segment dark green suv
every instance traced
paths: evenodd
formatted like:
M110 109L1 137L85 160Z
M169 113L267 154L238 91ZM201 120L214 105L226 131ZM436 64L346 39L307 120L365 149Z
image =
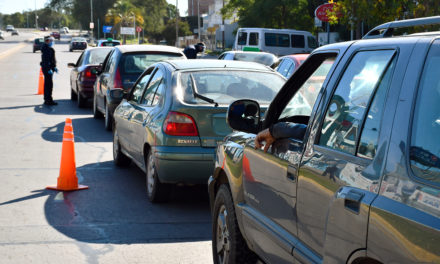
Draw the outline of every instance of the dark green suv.
M213 219L213 237L212 244L214 263L247 263L259 258L268 263L440 263L440 36L425 34L401 37L391 37L390 26L400 26L404 22L394 22L377 29L367 36L376 38L329 45L316 49L286 83L271 103L262 121L258 110L253 115L234 113L235 109L259 108L258 102L250 100L239 100L230 105L227 121L236 131L226 137L224 142L217 147L215 170L209 181L209 190ZM267 151L256 147L255 138L259 131L270 128L273 134L279 123L293 127L303 124L307 126L303 137L286 136L278 138Z

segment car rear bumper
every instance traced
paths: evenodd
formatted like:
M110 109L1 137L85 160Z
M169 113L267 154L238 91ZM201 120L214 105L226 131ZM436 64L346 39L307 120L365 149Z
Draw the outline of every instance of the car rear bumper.
M215 154L215 148L189 147L166 147L162 146L160 147L156 147L155 154L157 169L160 181L166 183L176 183L199 184L206 184L214 168Z
M94 81L83 81L78 83L78 89L81 95L86 98L93 98L94 94Z

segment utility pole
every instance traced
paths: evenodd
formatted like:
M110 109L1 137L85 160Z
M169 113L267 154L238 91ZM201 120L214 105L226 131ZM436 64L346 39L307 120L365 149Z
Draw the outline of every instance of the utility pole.
M90 19L90 23L93 23L93 11L92 0L90 0L90 6L91 14L90 12L91 17ZM92 27L91 30L91 38L92 40L91 40L93 44L93 29Z
M178 0L176 0L176 46L179 47L180 47L179 43L178 32L178 20L179 16L178 5Z
M224 51L225 49L225 28L224 17L222 14L222 24L223 28L222 33L222 47ZM224 9L225 1L223 0L222 5L222 6Z
M38 28L38 19L36 7L36 0L35 1L35 10L34 8L35 12L35 26L37 30Z
M197 5L198 5L197 9L198 25L198 38L201 43L201 39L200 24L200 0L197 0Z

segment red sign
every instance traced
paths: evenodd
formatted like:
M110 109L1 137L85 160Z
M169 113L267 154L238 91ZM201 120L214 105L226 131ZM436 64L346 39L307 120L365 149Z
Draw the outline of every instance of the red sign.
M315 11L315 16L320 20L324 22L328 22L327 10L330 11L332 11L334 6L334 3L326 3L328 4L323 4L317 7ZM338 12L336 15L337 17L341 17L342 15L342 14Z
M142 31L142 29L139 25L138 27L137 25L136 30L138 33Z

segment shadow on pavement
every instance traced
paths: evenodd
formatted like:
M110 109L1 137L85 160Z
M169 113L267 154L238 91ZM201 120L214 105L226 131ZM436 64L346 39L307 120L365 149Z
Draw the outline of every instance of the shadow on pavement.
M112 161L102 163L85 165L76 170L81 183L90 186L88 190L69 192L60 192L54 191L50 193L44 207L45 215L48 222L53 228L69 237L79 241L95 243L116 243L120 244L143 243L164 243L190 241L206 241L211 239L211 224L208 197L205 188L184 188L176 192L173 198L169 203L161 204L153 204L149 202L146 194L145 179L144 174L134 166L122 169L114 166Z
M103 122L101 120L97 120L92 117L85 118L78 118L72 119L72 124L75 138L75 142L111 142L113 138L111 132L105 130ZM47 127L42 133L42 138L47 141L54 142L62 142L63 135L65 122L61 122L51 127Z
M91 109L87 108L79 108L76 106L76 102L74 102L68 99L59 100L55 99L55 101L59 104L56 106L48 106L43 104L43 101L41 105L36 105L34 109L35 112L40 113L51 115L67 115L65 116L74 115L81 115L92 114Z

